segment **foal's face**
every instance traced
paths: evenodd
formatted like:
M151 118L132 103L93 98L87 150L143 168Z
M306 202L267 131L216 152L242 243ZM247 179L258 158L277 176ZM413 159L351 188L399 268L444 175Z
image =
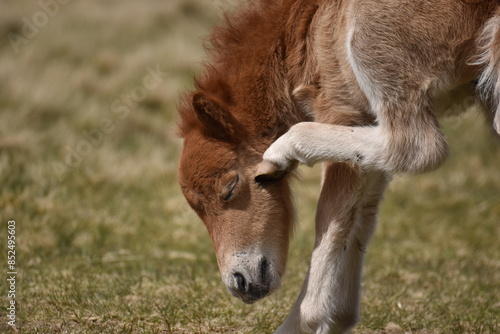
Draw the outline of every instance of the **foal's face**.
M243 143L235 144L209 137L202 131L195 129L184 135L184 144L179 167L179 180L183 193L190 205L204 222L213 242L222 278L230 293L247 303L251 303L266 296L280 285L281 276L285 270L289 236L293 215L288 184L286 180L257 183L254 179L262 155Z

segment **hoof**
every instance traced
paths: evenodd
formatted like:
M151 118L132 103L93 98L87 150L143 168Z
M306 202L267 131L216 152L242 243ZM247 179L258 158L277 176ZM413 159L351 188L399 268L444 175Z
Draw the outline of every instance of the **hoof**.
M274 181L283 179L288 173L288 171L284 170L280 170L279 167L272 163L268 161L264 160L259 166L258 170L255 177L255 181L257 182Z

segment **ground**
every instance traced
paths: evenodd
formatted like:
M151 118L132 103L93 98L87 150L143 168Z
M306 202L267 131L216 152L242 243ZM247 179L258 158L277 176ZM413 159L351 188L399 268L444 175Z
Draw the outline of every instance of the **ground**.
M192 87L192 75L198 73L204 56L201 39L221 17L221 8L231 8L235 1L172 0L46 1L25 1L3 0L0 13L0 241L0 274L4 283L8 277L7 261L8 220L16 220L16 326L21 333L271 333L283 320L297 296L308 265L314 236L313 221L319 186L319 167L302 169L303 179L294 183L298 215L297 229L291 245L289 267L281 291L251 307L230 296L221 282L212 247L204 226L186 204L177 184L176 171L181 141L175 136L178 96ZM354 333L499 333L500 231L500 147L477 112L472 110L462 117L442 121L452 148L451 156L440 170L425 175L397 177L388 190L381 212L378 229L366 256L363 285L362 320ZM14 333L6 318L9 301L6 284L0 286L0 333Z

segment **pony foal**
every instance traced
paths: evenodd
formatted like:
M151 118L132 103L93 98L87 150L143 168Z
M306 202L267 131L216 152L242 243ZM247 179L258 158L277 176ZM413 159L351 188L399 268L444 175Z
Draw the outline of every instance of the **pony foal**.
M279 286L286 264L289 237L294 216L289 185L290 173L299 162L310 165L325 161L321 192L316 215L316 238L309 270L301 292L289 315L275 333L346 333L358 320L361 269L364 251L375 227L377 211L383 192L394 173L427 171L438 167L447 155L447 144L437 122L439 99L464 87L474 88L491 112L486 116L500 133L500 3L494 0L261 0L252 2L237 14L230 17L212 33L209 63L195 83L196 90L185 98L179 109L181 119L179 131L184 141L179 167L179 181L186 199L204 222L213 242L222 278L230 293L249 303L265 297Z

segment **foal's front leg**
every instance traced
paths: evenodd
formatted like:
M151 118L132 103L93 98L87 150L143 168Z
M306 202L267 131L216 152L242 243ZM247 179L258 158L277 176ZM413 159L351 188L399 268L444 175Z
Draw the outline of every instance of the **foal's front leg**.
M351 162L358 165L364 169L373 170L393 170L388 163L388 153L385 149L385 135L379 126L361 127L349 127L345 126L312 122L303 122L295 125L286 133L275 141L264 153L263 161L259 168L257 175L271 175L291 171L299 163L311 166L320 161L339 162Z
M418 99L413 103L400 103L397 108L399 112L406 111L404 118L400 115L394 116L390 119L383 115L391 113L386 110L379 112L381 116L377 118L379 124L375 126L360 126L356 127L312 122L303 122L292 126L290 130L274 142L266 151L263 156L264 160L258 171L258 175L281 175L294 168L298 161L309 166L321 161L336 162L350 162L359 166L364 170L373 170L392 173L397 172L422 172L434 169L442 163L447 153L447 144L431 108L425 107L427 99Z
M364 173L352 165L344 163L327 163L324 170L323 184L318 206L316 220L316 240L308 274L299 297L288 317L274 334L293 334L312 333L319 334L346 333L358 320L360 292L361 266L365 248L374 230L378 205L389 179L387 175L380 173Z

